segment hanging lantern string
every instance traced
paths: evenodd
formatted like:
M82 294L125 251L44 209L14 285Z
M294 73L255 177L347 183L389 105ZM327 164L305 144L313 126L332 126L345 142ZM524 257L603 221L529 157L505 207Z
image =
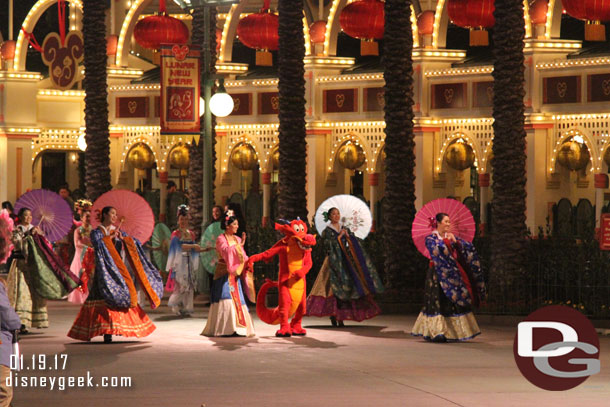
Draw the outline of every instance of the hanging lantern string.
M42 48L35 38L33 34L34 33L28 33L22 25L21 29L29 43L35 50L42 53L43 52Z
M58 0L58 21L61 43L63 45L65 44L65 40L66 32L65 28L66 4L65 0Z
M159 0L159 13L165 15L166 13L166 0Z

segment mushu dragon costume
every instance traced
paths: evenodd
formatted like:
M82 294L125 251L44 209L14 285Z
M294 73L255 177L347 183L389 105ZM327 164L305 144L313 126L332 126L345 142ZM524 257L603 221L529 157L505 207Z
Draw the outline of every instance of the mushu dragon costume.
M306 275L312 267L311 247L316 244L315 236L307 233L307 225L299 219L290 222L285 221L275 224L275 229L286 235L267 251L249 257L249 269L257 261L269 262L275 255L279 256L280 263L279 268L278 281L267 280L260 288L257 298L257 314L262 321L272 325L280 324L280 329L276 332L276 336L285 337L293 335L306 335L306 330L301 327L302 318L306 311ZM273 287L278 287L279 306L271 310L265 306L265 297L268 290ZM292 317L291 322L287 321Z

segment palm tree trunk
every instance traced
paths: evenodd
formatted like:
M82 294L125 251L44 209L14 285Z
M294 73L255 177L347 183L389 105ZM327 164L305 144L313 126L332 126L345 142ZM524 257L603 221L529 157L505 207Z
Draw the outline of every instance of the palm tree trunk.
M86 133L85 138L87 143L86 158L86 185L88 198L94 200L107 191L111 189L110 159L109 155L110 151L107 93L107 76L106 67L107 63L106 48L105 2L97 1L83 1L83 24L85 77L83 83L85 91L85 119Z
M519 295L521 290L516 290L514 284L525 270L526 232L526 148L524 124L524 38L525 34L523 8L523 1L519 0L496 1L494 10L495 23L493 35L494 45L494 87L493 110L494 124L493 157L491 162L493 170L493 181L491 255L491 273L490 296L492 301L506 302L508 295Z
M279 111L279 184L278 210L280 218L293 219L298 217L307 222L306 159L307 153L305 119L305 90L304 67L305 45L303 39L303 0L279 0L279 47L278 58L279 94L280 98Z
M198 240L201 233L201 227L203 219L203 139L201 139L197 145L194 141L189 147L190 158L189 171L189 202L191 219L190 226ZM203 49L204 35L204 10L199 8L194 10L193 14L192 45L200 45ZM216 8L211 8L209 25L210 31L210 41L211 61L209 69L212 74L216 73L215 65L217 60L216 47L216 28L217 12ZM212 179L215 180L215 168L216 156L215 147L216 143L215 124L215 116L212 116ZM201 64L205 63L202 52L201 60ZM201 85L201 93L203 96L203 82ZM202 121L201 126L205 126Z
M383 222L385 255L384 269L387 283L394 293L404 293L413 282L413 276L423 275L423 270L417 269L419 255L411 239L411 229L415 213L415 145L413 129L413 73L412 52L413 44L410 20L411 8L411 0L385 0L385 24L383 61L385 85L385 120L386 186Z

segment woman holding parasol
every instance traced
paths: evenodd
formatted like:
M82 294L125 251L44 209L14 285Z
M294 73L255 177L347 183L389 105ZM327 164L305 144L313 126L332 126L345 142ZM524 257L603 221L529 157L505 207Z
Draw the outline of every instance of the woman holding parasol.
M470 213L460 202L451 200L442 200L447 202L448 207L455 218L444 212L439 212L428 218L428 233L424 239L427 254L431 260L426 279L424 305L412 329L412 336L423 336L426 340L435 342L464 341L479 335L480 331L472 311L485 297L485 287L476 250L472 244L465 239L455 236L454 232L459 232L462 223L462 236L473 234L475 228L464 227L464 224L475 224ZM421 209L413 224L413 235L416 246L421 247L421 236L417 236L422 215L436 205L434 201ZM456 226L451 227L453 218Z
M380 309L373 299L374 294L383 292L384 288L375 268L368 255L362 246L362 241L347 227L341 224L341 211L336 207L331 207L327 210L322 212L322 208L326 208L336 202L330 200L338 197L334 197L321 205L318 211L322 213L325 223L316 222L321 226L326 257L310 293L307 299L307 311L309 316L330 316L332 326L344 326L343 320L361 321L372 318L380 313ZM358 198L346 196L337 196L348 200L352 205L361 206ZM366 204L362 203L363 207L361 214L369 214ZM325 225L329 220L331 224Z
M9 301L18 314L25 328L47 328L49 324L46 304L46 300L39 295L34 288L32 279L34 278L35 270L32 270L35 264L28 265L28 248L26 240L28 236L35 235L41 235L42 231L39 228L32 225L32 214L30 209L24 207L19 210L17 217L19 222L13 231L12 236L13 247L12 261L7 281Z
M58 195L53 192L39 189L31 191L21 196L16 203L15 207L18 211L19 224L13 232L12 238L15 248L8 278L8 294L11 302L20 316L25 327L48 327L48 319L45 299L55 300L64 298L82 282L75 276L52 249L50 241L57 241L66 235L72 223L72 213L67 203Z
M158 306L163 293L163 285L159 272L145 256L140 242L120 230L123 221L117 224L117 210L112 206L104 206L99 215L99 226L90 233L91 244L95 253L95 271L89 289L89 294L73 324L68 336L79 340L88 341L93 337L103 335L105 344L112 341L112 335L132 337L144 337L153 332L155 327L138 303L136 283L145 293L154 309ZM111 191L101 196L93 206L101 205L107 199L104 195L123 191ZM127 268L128 264L132 272L131 274Z

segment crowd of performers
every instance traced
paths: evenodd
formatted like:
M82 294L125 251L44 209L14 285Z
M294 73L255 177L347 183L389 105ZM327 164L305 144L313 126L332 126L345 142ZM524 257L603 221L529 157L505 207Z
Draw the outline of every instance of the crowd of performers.
M90 202L80 200L76 206L80 220L74 222L71 238L60 241L54 250L40 229L32 224L31 210L23 207L15 217L16 224L9 239L13 247L9 262L10 266L6 283L8 299L20 319L22 333L32 328L45 328L50 325L45 301L65 299L81 307L68 334L73 339L87 341L102 335L105 342L111 342L113 336L145 337L156 329L140 305L147 301L153 309L160 305L164 292L171 293L167 304L173 313L187 318L194 313L194 294L209 286L210 298L209 312L202 336L255 336L255 330L247 303L256 304L257 313L262 321L280 325L277 336L305 335L300 321L303 316L330 317L331 325L343 327L345 321L361 321L375 317L381 312L374 295L384 292L384 286L361 240L340 223L341 214L338 208L330 208L324 215L328 225L317 238L307 233L307 225L299 220L278 223L275 228L285 236L268 251L249 257L246 251L245 220L238 207L214 207L212 219L198 243L194 232L188 228L190 218L186 204L178 208L176 229L171 235L166 270L167 282L150 259L146 246L120 229L116 209L109 205L93 215ZM471 243L449 233L450 217L440 212L431 223L431 230L425 241L431 260L426 279L424 304L411 333L433 342L468 340L481 333L472 311L485 298L485 288L476 251ZM264 296L270 287L261 288L257 300L253 281L253 264L258 261L270 261L273 256L280 256L280 269L278 281L279 304L276 309L266 309ZM325 257L308 297L305 276L312 266L311 251L314 244L322 245ZM92 229L92 216L98 216L99 226Z

